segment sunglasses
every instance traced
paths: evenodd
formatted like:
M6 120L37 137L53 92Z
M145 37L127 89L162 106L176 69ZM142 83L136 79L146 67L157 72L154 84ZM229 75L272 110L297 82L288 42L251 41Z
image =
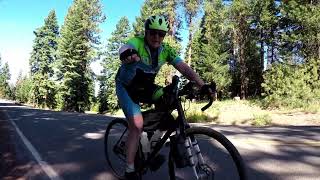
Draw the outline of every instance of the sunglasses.
M154 30L149 30L149 34L152 36L156 36L157 35L162 38L166 35L166 32L162 31Z

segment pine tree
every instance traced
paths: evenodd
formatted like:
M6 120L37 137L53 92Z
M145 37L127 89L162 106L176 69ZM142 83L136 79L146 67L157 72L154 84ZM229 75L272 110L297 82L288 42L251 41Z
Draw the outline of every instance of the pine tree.
M99 27L99 23L103 22L105 18L102 13L102 8L99 0L92 0L88 1L84 0L75 0L69 10L61 30L61 38L58 47L60 62L60 71L61 69L60 77L63 81L61 89L61 94L63 105L63 109L69 111L74 111L83 112L90 107L90 99L92 98L94 90L92 72L89 66L91 61L95 58L96 53L94 47L98 44L100 38L98 34L100 32Z
M39 106L43 107L48 106L46 107L54 108L56 104L55 98L56 90L55 84L53 80L53 65L57 58L57 50L58 44L57 44L59 33L59 27L58 27L56 15L54 10L52 10L47 17L43 26L34 31L35 36L33 48L29 62L31 69L31 76L33 84L33 95L35 103Z
M241 1L237 0L232 3L230 11L230 17L232 28L233 55L236 61L234 65L235 69L232 69L234 73L233 76L233 92L240 96L241 99L245 99L248 95L248 88L249 84L248 71L249 71L247 62L248 58L246 55L254 53L250 51L252 44L250 37L251 37L250 26L252 23L252 11L249 0Z
M263 73L264 69L269 67L273 63L279 61L279 52L278 54L279 45L278 41L279 37L279 9L276 1L272 0L252 0L250 4L251 4L251 8L253 19L251 26L251 47L254 52L254 48L259 48L259 53L257 52L260 60L251 60L248 65L253 67L249 72L249 95L261 95L262 89L261 85L263 82ZM259 44L258 47L254 47L254 43ZM265 60L267 66L265 68Z
M0 97L6 98L10 98L11 93L11 89L8 82L10 80L11 76L9 69L9 66L7 61L2 67L1 56L0 57Z
M200 24L200 28L195 34L194 39L191 46L193 50L192 57L192 65L203 79L207 82L215 81L217 83L218 89L222 93L226 94L231 82L231 78L230 73L229 66L228 62L230 58L228 52L229 46L227 42L230 37L228 34L228 27L225 26L226 20L226 9L223 4L221 0L217 0L213 1L206 1L204 5L204 15Z
M107 44L105 50L103 54L103 59L101 64L103 68L102 72L102 76L100 78L100 91L98 96L99 100L99 112L101 113L107 110L112 112L117 109L118 105L115 89L115 76L120 65L120 62L118 50L128 39L131 29L129 25L129 21L127 17L122 17L119 21L116 26L116 31L112 32Z
M172 43L172 46L176 47L181 49L181 46L176 43L182 40L182 39L180 35L181 25L182 22L177 12L177 7L178 9L179 4L177 1L173 0L146 0L142 6L140 12L140 16L136 17L136 21L133 24L133 35L140 36L144 35L144 24L148 17L152 16L153 15L162 15L166 16L169 22L169 25L170 29L168 33L169 36L165 37L165 41Z
M146 0L142 6L140 12L140 16L136 17L136 20L133 24L133 31L134 35L144 35L144 24L147 18L152 15L163 15L167 16L168 19L170 24L170 30L168 34L171 36L173 36L177 39L179 39L179 29L181 26L181 21L178 16L179 15L175 12L178 6L178 2L174 0Z
M278 107L286 107L299 108L304 106L314 98L312 92L312 88L307 84L311 77L309 73L306 65L292 65L284 63L274 63L270 69L265 73L265 81L263 84L265 91L266 101L269 106Z
M282 31L281 36L281 42L283 50L281 55L284 59L299 63L303 60L303 61L307 61L314 58L320 59L320 41L319 32L320 24L319 26L320 14L320 6L319 2L307 1L288 1L280 4L281 19L280 23Z
M189 39L189 44L192 42L193 36L195 29L195 16L196 18L198 13L201 9L200 7L203 2L203 0L184 0L183 2L182 0L182 5L184 8L184 12L187 25L189 28L189 36L188 41ZM192 46L189 45L187 48L187 56L186 60L189 66L191 65L191 58L192 50Z
M320 27L319 23L320 19L320 1L290 1L281 3L280 7L282 16L281 19L281 26L282 30L281 37L281 41L282 49L281 54L284 60L289 63L298 65L306 63L309 69L313 74L314 77L312 77L313 81L307 82L312 86L315 97L319 94L318 92L320 76ZM301 75L306 77L306 74Z
M31 78L30 78L26 76L22 76L22 72L20 72L18 76L17 81L15 85L15 100L17 100L19 102L26 103L31 102L32 99L31 98L33 92L32 91L32 82Z

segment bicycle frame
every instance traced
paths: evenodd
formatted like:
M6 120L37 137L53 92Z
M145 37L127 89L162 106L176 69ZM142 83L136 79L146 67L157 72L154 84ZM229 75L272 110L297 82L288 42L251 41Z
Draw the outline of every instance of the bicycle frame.
M173 110L177 110L178 114L178 116L175 120L177 121L177 126L171 126L166 132L160 140L156 143L154 148L148 157L143 165L139 168L139 172L140 172L149 166L150 162L156 155L161 149L162 147L170 136L174 131L179 130L180 135L184 137L186 136L185 131L187 129L191 126L187 123L185 114L182 106L181 99L179 95L179 90L180 86L179 81L179 77L174 75L173 79L173 83L172 83L174 86L173 90L174 96L174 106ZM200 154L200 149L196 140L194 137L191 137L186 139L188 144L190 153L191 153L190 147L193 146L195 149L197 153L198 158L201 160L199 162L202 166L204 163L201 153ZM191 157L190 158L191 163L190 165L192 166L196 176L198 177L196 172L195 165L193 160L193 156ZM210 99L210 102L203 109L203 110L209 107L212 103L212 99Z
M246 172L244 163L239 153L232 143L222 134L210 128L202 127L191 127L187 121L184 110L182 106L182 96L184 96L188 99L192 99L199 91L193 88L195 84L191 82L185 85L181 88L181 84L179 82L179 77L175 76L173 78L172 84L165 89L166 94L158 105L152 112L160 112L160 119L163 120L163 117L168 117L168 121L161 121L167 126L162 126L160 122L158 126L154 124L149 126L147 120L144 129L148 134L149 141L153 130L159 129L167 131L157 141L150 152L146 157L141 148L137 152L137 157L142 157L135 159L136 169L141 175L146 173L149 170L157 170L158 166L152 163L152 161L160 151L165 143L170 137L170 147L168 167L169 167L169 175L171 179L175 179L176 169L177 168L191 167L193 174L196 179L207 179L215 174L213 170L208 163L204 161L204 157L201 152L198 143L202 142L202 135L206 136L220 143L228 152L236 166L240 179L246 180ZM113 147L113 151L116 155L120 155L125 158L125 149L123 142L125 142L126 138L122 139L122 138L128 129L128 125L126 121L122 119L116 119L109 124L105 134L105 151L108 163L110 164L110 161L107 148L110 147L108 142L108 137L114 125L118 123L122 124L125 128L120 138ZM199 95L203 95L211 92L204 91L208 88L215 90L215 86L207 85L207 87L202 88ZM209 96L210 102L201 109L203 111L212 105L213 101L212 96ZM174 121L171 115L172 110L177 110L178 116ZM118 173L111 164L111 166L117 177L121 177L124 175ZM171 117L161 115L169 113ZM139 148L143 145L140 140ZM158 117L154 117L157 119L152 119L157 121ZM200 139L196 138L200 134ZM145 114L148 115L149 111ZM149 116L152 118L155 116Z

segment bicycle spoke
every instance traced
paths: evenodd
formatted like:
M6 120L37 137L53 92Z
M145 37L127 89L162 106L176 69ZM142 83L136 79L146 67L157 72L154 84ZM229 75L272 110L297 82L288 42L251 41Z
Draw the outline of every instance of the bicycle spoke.
M127 137L128 133L127 128L127 122L121 119L117 119L112 122L109 125L106 131L105 138L105 152L106 158L110 168L112 169L114 173L118 178L122 178L124 174L126 165L126 157L125 144Z
M241 158L237 151L231 143L221 134L216 132L212 133L213 130L206 128L192 128L196 130L189 132L187 129L187 136L189 136L192 142L192 147L193 167L188 166L184 168L175 168L175 174L178 179L202 179L206 180L219 179L229 180L245 179L243 163ZM223 136L223 140L219 139ZM237 161L241 161L241 163L237 163ZM220 143L222 140L223 144Z

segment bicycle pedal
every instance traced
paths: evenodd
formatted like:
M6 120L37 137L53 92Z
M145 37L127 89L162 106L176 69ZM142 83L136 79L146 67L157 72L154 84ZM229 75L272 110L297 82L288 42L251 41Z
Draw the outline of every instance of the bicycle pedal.
M151 171L155 171L159 169L161 166L166 160L165 156L160 154L159 153L156 157L151 160L149 166Z

